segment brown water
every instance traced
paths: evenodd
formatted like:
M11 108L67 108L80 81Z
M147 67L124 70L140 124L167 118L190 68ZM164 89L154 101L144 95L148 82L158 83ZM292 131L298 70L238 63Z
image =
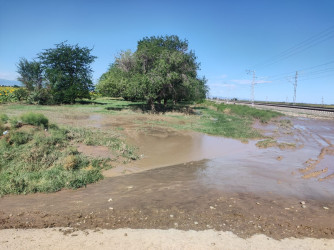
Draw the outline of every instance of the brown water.
M279 142L294 143L297 149L290 149L282 150L276 147L260 149L254 145L258 142L254 140L247 143L243 143L237 140L194 133L185 133L174 131L152 130L148 132L135 134L129 141L133 144L138 145L143 158L130 166L119 166L106 172L106 176L114 176L183 163L176 167L167 167L162 177L165 181L172 180L176 176L184 178L192 178L195 184L224 191L237 192L248 192L318 199L329 198L334 198L334 178L326 178L334 175L334 149L331 144L334 140L334 120L316 120L300 118L291 120L293 125L287 128L274 125L258 126L264 133L273 137ZM301 171L309 166L311 161L313 166L309 171ZM207 160L194 165L193 161ZM313 176L309 178L302 178L309 175ZM328 149L322 156L321 152ZM315 175L314 172L322 172Z
M190 132L182 132L163 127L147 125L144 130L140 130L131 116L111 117L98 114L78 117L66 117L68 123L87 121L87 125L101 129L114 129L121 126L130 144L138 146L141 159L130 164L119 164L103 174L107 177L112 177L140 172L161 167L166 167L163 176L154 178L162 178L167 181L171 181L176 176L187 178L191 177L194 183L224 191L237 192L250 192L266 194L274 194L304 198L310 197L320 199L334 197L334 140L334 120L325 120L301 118L289 118L293 123L275 123L267 125L257 124L256 128L261 130L266 135L274 138L280 143L293 143L297 148L281 150L277 147L261 149L255 145L258 140L252 140L247 143L243 143L237 140ZM149 119L159 120L165 118L158 116ZM136 118L144 120L149 118L140 116ZM207 160L198 164L193 162ZM177 167L167 167L177 165Z

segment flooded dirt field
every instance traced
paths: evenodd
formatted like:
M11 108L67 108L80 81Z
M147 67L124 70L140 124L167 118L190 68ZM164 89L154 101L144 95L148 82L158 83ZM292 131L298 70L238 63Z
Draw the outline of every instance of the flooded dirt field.
M175 164L186 163L185 167L190 162L206 159L197 172L197 182L225 191L238 192L252 192L264 194L273 194L285 196L291 196L302 199L310 198L315 199L334 199L334 147L332 143L334 139L334 120L319 120L299 118L290 120L283 119L273 124L266 125L256 125L264 134L271 137L279 143L293 146L285 148L279 147L258 148L256 144L258 140L251 140L247 143L236 140L191 132L184 132L153 129L145 133L132 133L129 141L140 148L141 159L127 166L118 166L105 172L105 176L117 176ZM177 171L168 175L167 179L181 173Z
M286 143L294 147L275 147L260 148L256 146L258 139L244 143L236 140L210 136L191 132L182 132L157 126L138 131L135 125L130 123L124 127L124 134L132 144L138 146L141 159L128 165L121 165L105 172L106 179L78 190L65 190L51 194L35 194L23 196L5 196L0 199L0 228L37 228L61 226L70 226L82 229L93 228L169 228L202 230L213 229L233 232L242 237L248 237L259 232L278 239L288 237L311 237L334 238L334 194L333 163L334 121L294 118L289 123L283 119L267 126L259 124L255 126L278 143ZM112 120L101 116L92 118L87 125L104 129L112 129L126 123L128 118ZM68 124L72 120L67 118Z

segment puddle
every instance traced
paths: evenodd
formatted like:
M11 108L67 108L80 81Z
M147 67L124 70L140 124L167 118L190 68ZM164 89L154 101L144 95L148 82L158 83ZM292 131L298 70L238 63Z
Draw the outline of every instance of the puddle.
M137 163L138 166L155 167L167 166L193 161L198 161L204 159L209 159L242 153L247 150L256 150L254 143L247 145L237 140L194 133L175 133L175 134L164 136L148 135L140 134L136 139L131 139L135 145L137 145L141 148L140 152L144 155L142 160Z

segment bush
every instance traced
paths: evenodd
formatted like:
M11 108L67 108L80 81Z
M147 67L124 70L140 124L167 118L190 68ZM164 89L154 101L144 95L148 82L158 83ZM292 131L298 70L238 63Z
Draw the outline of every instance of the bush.
M35 104L45 105L49 104L53 104L54 103L52 94L51 93L48 89L42 89L38 90L35 90L29 93L31 94L27 97L27 101L30 103Z
M27 100L29 94L26 88L21 88L23 87L16 89L13 93L15 97L18 101Z
M22 123L23 122L32 125L39 126L43 126L47 128L48 126L48 118L46 118L43 114L33 113L28 113L21 116Z
M78 166L79 161L77 157L73 155L68 155L64 160L64 169L69 170L75 170Z

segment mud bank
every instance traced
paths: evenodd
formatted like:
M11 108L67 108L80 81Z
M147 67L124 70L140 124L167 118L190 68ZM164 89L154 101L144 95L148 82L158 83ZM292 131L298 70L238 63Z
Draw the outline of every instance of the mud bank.
M269 238L264 235L256 235L246 239L240 238L230 232L223 232L210 230L202 231L183 231L171 229L169 230L137 230L129 229L107 230L93 230L77 231L67 228L53 228L55 229L25 230L4 230L0 231L1 245L4 249L103 249L185 249L193 250L200 249L279 249L296 249L313 249L322 250L334 248L334 240L316 239L304 238L306 239L298 239L290 238L279 241Z

